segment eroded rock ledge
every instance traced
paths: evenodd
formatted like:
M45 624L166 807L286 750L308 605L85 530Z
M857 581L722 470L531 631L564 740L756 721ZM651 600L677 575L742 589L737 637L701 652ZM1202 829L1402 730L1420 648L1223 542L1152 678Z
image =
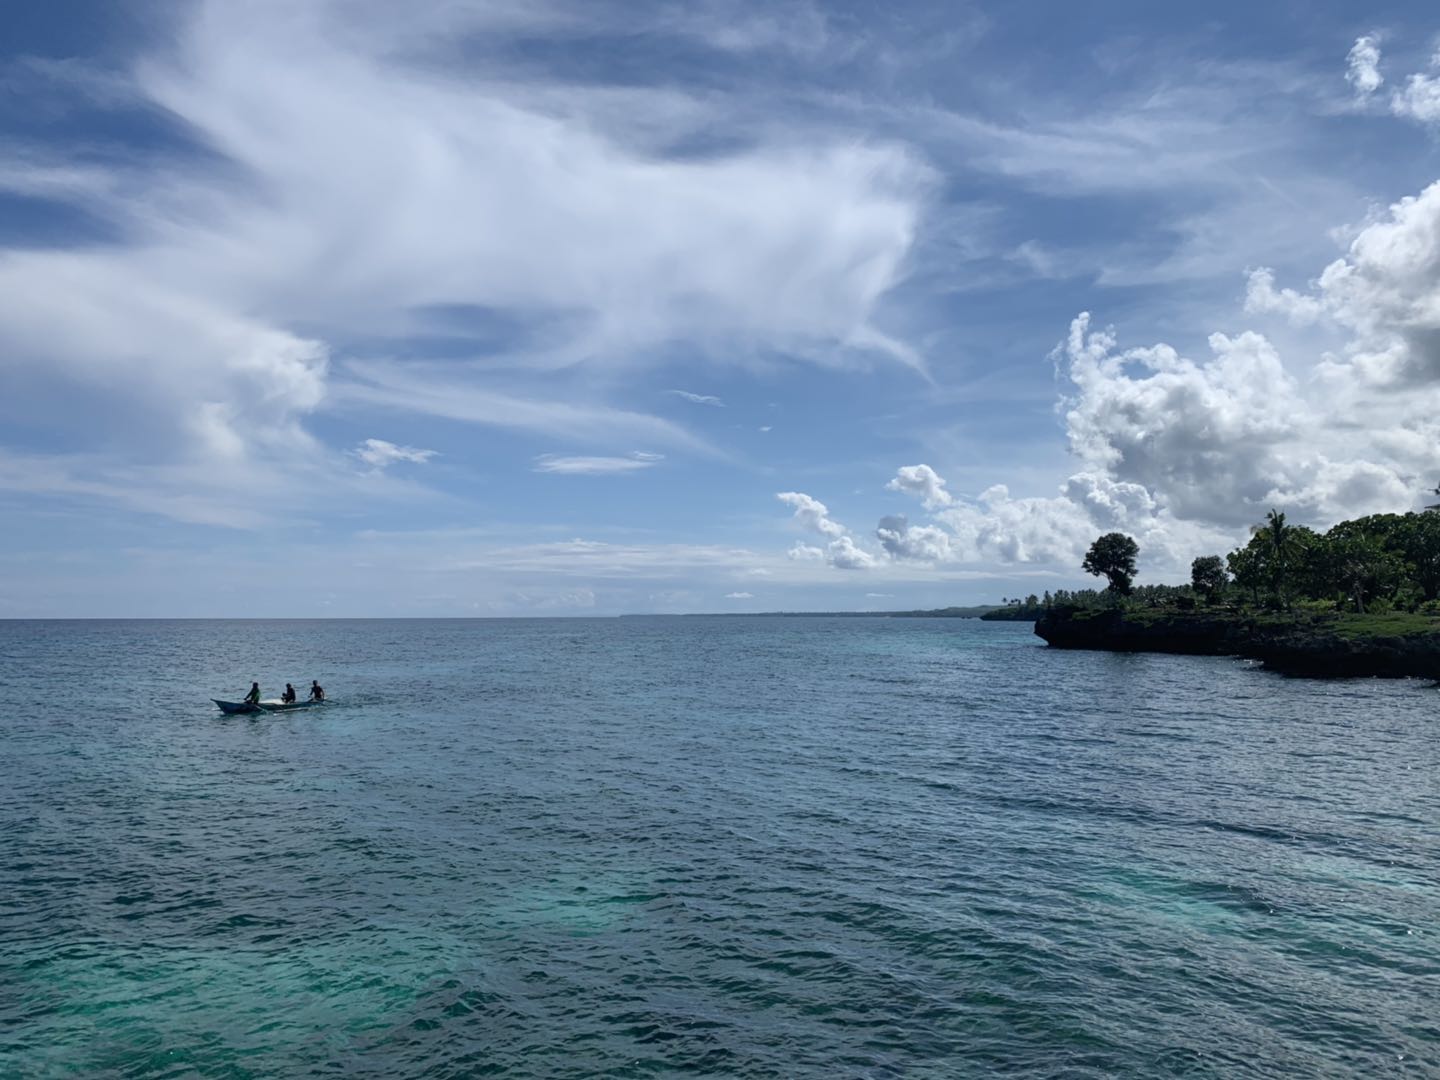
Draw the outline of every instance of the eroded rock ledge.
M1034 632L1053 647L1119 651L1241 656L1262 661L1269 668L1288 674L1316 677L1440 677L1440 619L1417 614L1348 615L1260 614L1214 611L1086 609L1047 610L1036 623Z

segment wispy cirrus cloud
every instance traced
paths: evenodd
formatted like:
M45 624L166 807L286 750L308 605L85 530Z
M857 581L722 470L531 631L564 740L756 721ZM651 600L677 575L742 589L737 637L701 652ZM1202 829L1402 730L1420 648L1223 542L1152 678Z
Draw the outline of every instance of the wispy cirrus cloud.
M700 394L680 389L672 389L667 392L692 403L724 408L724 401L717 396Z
M569 475L608 475L630 473L654 467L664 460L664 455L637 451L625 456L542 455L536 458L533 467L535 472Z
M647 440L711 456L720 453L705 441L666 419L602 404L521 396L488 388L460 374L416 364L405 365L377 361L355 362L346 366L348 378L331 388L335 397L343 401L579 441L610 443L623 439Z
M1353 88L1357 96L1364 98L1374 93L1384 82L1384 78L1379 69L1381 55L1377 36L1365 35L1356 40L1347 57L1346 79Z
M1391 99L1391 110L1397 115L1430 125L1440 124L1440 53L1436 53L1430 65L1435 74L1417 73L1411 74L1402 86L1396 90Z
M376 438L368 438L352 451L355 457L375 469L382 470L394 464L405 462L409 463L422 464L436 456L437 451L397 445L389 441Z
M508 549L453 538L395 548L392 569L421 551L406 595L456 598L474 580L478 609L569 604L592 589L597 609L613 611L622 576L636 602L692 605L748 581L823 583L835 568L867 571L866 583L955 581L1069 565L1098 526L1140 530L1147 554L1227 536L1270 497L1304 517L1388 504L1434 460L1431 393L1429 195L1390 219L1370 209L1428 181L1425 133L1403 123L1359 127L1380 112L1435 127L1440 75L1407 52L1414 24L1366 35L1315 12L1303 48L1255 27L1196 34L1202 14L1137 9L1129 38L1103 13L1072 24L1072 49L1037 62L1024 15L910 3L887 9L709 0L686 6L570 0L199 1L156 7L145 36L104 42L93 59L0 61L0 192L0 489L9 504L126 523L149 514L188 524L281 526L299 514L264 516L271 505L342 507L349 520L384 521L387 502L425 498L476 517L524 517L524 498L575 476L636 475L648 530L749 553L729 565L681 542L549 549L525 535ZM786 492L793 557L752 552L773 541L746 510L745 471L797 470L784 482L815 493L850 459L866 478L866 530L843 494ZM1049 366L1044 355L1075 311L1108 312L1142 348L1085 319ZM558 475L468 490L470 457L488 466ZM575 499L575 531L598 527L614 505ZM623 452L633 446L696 459L672 470ZM729 437L765 459L725 473ZM1251 275L1244 316L1232 305L1241 267L1272 267ZM1340 260L1329 225L1366 238ZM1066 399L1054 424L1052 369ZM774 433L759 408L781 401ZM1057 467L1062 438L1077 460Z
M1440 124L1440 49L1430 57L1429 72L1414 72L1397 84L1386 103L1392 115L1412 120L1425 125ZM1357 39L1347 57L1346 79L1353 88L1357 100L1363 103L1373 98L1385 81L1380 69L1382 56L1379 35L1366 35Z
M703 454L713 449L677 425L604 400L584 377L554 381L557 369L631 367L675 341L722 358L733 341L802 359L844 349L909 360L905 348L872 325L879 300L899 279L932 174L917 154L896 142L837 136L821 128L760 131L701 156L666 148L705 137L726 112L723 101L669 85L584 87L541 64L519 62L517 43L536 33L585 39L609 16L569 3L459 5L423 0L404 11L368 0L292 5L264 0L244 11L214 0L168 11L176 23L125 65L93 69L36 60L6 70L34 93L59 86L90 107L166 116L167 137L110 155L58 144L6 157L0 187L83 215L112 233L106 247L53 239L48 249L0 249L0 378L14 414L66 388L72 450L103 448L114 459L307 461L321 473L342 460L317 442L308 418L322 405L333 414L374 406L593 442L644 440ZM485 366L454 365L441 377L424 363L435 311L483 310L550 329L544 349L511 348L511 382L498 389ZM644 15L653 34L683 34L724 54L785 47L825 20L717 18L713 5L678 23ZM356 338L397 359L348 365ZM463 40L494 64L457 66L453 47ZM144 422L104 432L117 400ZM477 336L477 356L494 346Z

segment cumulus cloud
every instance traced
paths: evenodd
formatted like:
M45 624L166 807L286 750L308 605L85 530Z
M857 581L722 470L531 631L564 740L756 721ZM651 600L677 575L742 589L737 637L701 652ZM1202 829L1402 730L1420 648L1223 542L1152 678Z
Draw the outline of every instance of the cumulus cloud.
M1273 270L1266 268L1259 268L1250 272L1247 283L1245 306L1247 312L1259 314L1281 314L1295 324L1304 325L1315 322L1324 312L1324 305L1314 297L1303 295L1290 288L1276 289Z
M926 510L933 510L953 504L953 498L945 488L945 482L927 465L921 464L913 466L904 466L899 469L895 478L888 482L886 486L888 490L901 491L915 495L921 499Z
M1358 38L1347 56L1347 66L1346 79L1354 89L1357 96L1367 97L1375 92L1385 82L1379 70L1380 54L1377 38L1368 35Z
M1345 255L1327 266L1309 289L1278 288L1272 270L1250 272L1245 309L1255 317L1279 316L1329 338L1332 347L1284 358L1270 339L1254 330L1209 335L1207 356L1188 356L1168 344L1123 348L1114 329L1095 327L1088 313L1077 315L1055 357L1066 388L1060 401L1069 448L1078 466L1054 494L1016 497L1001 483L968 498L953 493L929 464L901 466L885 488L915 498L931 518L917 525L898 513L884 516L874 532L879 552L857 560L849 532L837 526L827 534L844 552L806 547L804 557L869 566L911 564L939 567L990 561L1053 565L1073 572L1089 543L1101 532L1124 531L1140 542L1143 569L1180 575L1192 557L1233 547L1272 506L1321 529L1342 518L1410 509L1440 471L1440 182L1359 230ZM804 495L796 508L817 532L829 520L825 505Z
M754 594L744 591L738 591L725 594L725 599L738 600L746 600L754 598Z
M1325 369L1345 381L1353 376L1371 384L1414 387L1430 384L1440 373L1440 182L1391 206L1388 215L1358 232L1346 256L1333 262L1322 271L1314 294L1296 298L1296 302L1309 305L1350 333L1340 358Z
M1167 345L1118 351L1113 332L1089 330L1089 315L1083 314L1074 321L1066 351L1069 377L1077 389L1067 402L1066 425L1072 452L1094 471L1119 481L1166 493L1177 517L1245 522L1252 519L1267 501L1302 484L1297 472L1307 467L1290 453L1297 438L1312 431L1315 421L1272 345L1260 335L1248 331L1232 339L1220 333L1210 336L1211 358L1198 362L1182 356Z
M882 561L880 557L858 546L846 527L832 519L825 504L804 493L794 492L777 493L777 499L794 508L793 520L804 528L829 539L823 548L801 542L795 543L788 552L790 560L805 562L824 562L834 568L848 570L866 570L874 568Z
M400 446L385 440L374 438L367 438L353 452L355 456L373 468L382 470L393 464L402 462L425 463L437 454L437 451Z
M876 529L876 537L884 551L892 558L899 560L913 560L929 562L949 562L952 556L951 534L935 526L911 526L904 515L892 515L882 518Z
M783 492L776 495L777 499L794 508L793 518L801 527L827 537L838 538L848 533L846 528L830 518L828 509L825 504L804 493L796 492Z
M837 538L828 545L825 552L827 560L835 568L847 570L866 570L876 565L877 561L875 556L857 546L852 537L847 535Z
M533 468L535 472L571 475L604 475L633 472L653 467L664 459L664 455L638 451L622 457L610 456L582 456L542 455L536 458Z
M1082 508L1064 497L1035 497L1013 498L1005 485L997 484L983 491L974 501L952 507L936 517L952 533L951 554L956 561L995 561L1006 563L1074 564L1093 535L1094 527L1087 519Z

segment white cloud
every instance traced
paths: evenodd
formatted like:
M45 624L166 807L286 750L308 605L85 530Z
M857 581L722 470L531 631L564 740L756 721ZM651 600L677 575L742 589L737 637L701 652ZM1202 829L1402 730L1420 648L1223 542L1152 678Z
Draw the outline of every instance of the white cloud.
M824 562L826 555L824 549L798 541L788 550L787 557L793 561L802 562Z
M1052 497L1012 498L1005 485L994 485L981 494L976 503L959 505L942 512L937 518L954 536L950 548L956 561L969 562L996 561L1002 563L1076 564L1085 546L1093 537L1094 529L1081 508L1068 499Z
M1404 198L1389 208L1389 216L1375 221L1357 233L1346 256L1330 264L1320 276L1314 296L1303 298L1350 333L1342 358L1322 366L1322 374L1345 381L1357 378L1370 385L1431 385L1440 373L1440 182L1436 182L1416 196Z
M668 392L673 395L678 396L693 403L707 405L715 407L724 407L724 401L716 396L699 394L683 390L675 389Z
M1282 491L1295 489L1306 466L1291 453L1294 440L1312 429L1315 421L1273 347L1260 335L1247 332L1234 339L1216 333L1210 339L1214 359L1197 364L1164 345L1117 352L1111 331L1090 332L1088 314L1075 319L1066 351L1067 373L1077 389L1067 402L1066 423L1071 449L1091 471L1108 474L1111 479L1166 493L1177 517L1224 520L1236 524L1254 519Z
M830 519L828 509L825 504L804 493L794 492L783 492L776 495L777 499L794 508L794 520L804 528L830 538L838 538L845 535L847 531L844 526Z
M673 30L698 40L715 49L731 52L751 52L780 51L795 56L814 58L831 50L836 38L833 28L823 12L810 2L797 2L784 7L756 12L736 3L708 0L703 3L667 8L659 18L658 28Z
M391 503L429 499L428 493L388 478L382 471L357 472L319 452L276 457L248 454L234 461L200 454L179 463L123 463L101 454L17 454L0 448L0 490L43 498L57 504L103 502L126 511L155 515L181 522L245 530L314 520L308 515L323 508L345 510L381 499Z
M876 529L876 536L884 550L894 559L930 562L947 562L952 560L951 534L935 526L910 526L904 515L895 515L882 518Z
M1412 119L1425 124L1440 124L1440 76L1416 73L1409 76L1402 88L1396 90L1391 99L1391 109L1396 115ZM1432 62L1432 67L1440 67L1440 56Z
M656 442L708 455L719 454L711 446L678 425L658 417L590 402L558 400L509 393L472 384L460 375L442 373L429 366L353 361L345 367L350 379L332 386L332 395L342 401L428 414L453 420L591 442L613 442L624 438Z
M1261 314L1280 314L1299 325L1314 323L1324 312L1324 305L1313 297L1303 295L1290 288L1275 289L1273 270L1267 268L1260 268L1250 272L1248 277L1245 307L1246 312Z
M1408 79L1403 89L1396 91L1392 98L1392 110L1398 115L1429 124L1440 123L1440 78L1413 73Z
M901 467L886 489L912 495L931 513L931 521L913 525L902 514L883 517L874 533L886 560L940 567L990 562L1053 565L1072 573L1096 534L1118 529L1140 543L1142 571L1176 577L1195 555L1227 550L1273 506L1316 528L1370 513L1409 510L1440 473L1440 187L1438 182L1357 232L1345 256L1326 267L1309 292L1278 288L1271 270L1251 272L1245 310L1256 316L1278 315L1332 337L1332 348L1284 359L1271 341L1255 330L1210 335L1208 356L1194 359L1165 344L1122 350L1113 329L1093 329L1088 313L1077 316L1056 359L1069 387L1061 402L1070 450L1079 466L1054 495L1016 498L1001 484L970 498L953 496L939 474L926 464ZM829 519L824 503L797 495L797 517L804 513L812 528ZM807 548L802 555L839 565L848 554ZM836 526L831 546L851 540L847 531Z
M858 547L850 536L846 535L833 540L826 548L826 557L830 565L843 570L866 570L875 566L878 560L875 556Z
M776 495L777 499L794 508L793 519L802 527L829 539L824 549L798 541L789 549L788 556L792 561L807 562L823 561L833 568L851 570L864 570L873 568L881 561L878 557L857 546L849 532L844 526L830 518L826 505L810 496L799 492L783 492Z
M725 599L738 600L746 600L754 598L754 594L744 591L738 591L725 594Z
M624 457L602 456L576 456L542 455L536 458L532 471L572 475L602 475L632 472L652 467L665 459L663 455L638 451Z
M545 579L567 576L609 580L687 578L699 574L738 575L758 568L771 569L784 564L777 559L764 559L746 548L718 545L612 543L578 538L564 541L494 545L481 542L461 531L441 531L428 534L376 533L367 534L378 545L400 542L404 551L424 550L429 553L427 569L439 574L480 572Z
M323 342L281 330L175 286L150 280L113 252L7 252L0 255L0 343L4 370L26 373L28 383L57 378L72 386L71 410L52 417L56 428L92 427L100 393L107 413L122 408L130 421L129 431L118 432L129 443L165 441L169 452L234 458L251 446L286 444L293 450L309 443L297 421L320 404L325 395L329 351ZM18 395L9 404L22 405Z
M896 476L886 484L888 490L903 491L914 495L921 499L925 509L932 511L952 504L953 498L945 488L945 483L930 466L924 464L900 467Z
M572 315L576 334L557 348L567 360L630 359L633 350L677 338L744 336L830 342L862 332L875 301L892 283L912 237L924 171L903 149L835 143L747 147L727 155L677 161L629 151L621 138L656 109L671 112L675 92L631 92L627 122L587 114L586 91L495 80L442 67L455 22L471 17L462 6L429 2L355 21L338 5L309 5L301 16L277 2L239 9L211 2L191 21L178 54L144 67L142 87L232 162L251 171L268 194L227 205L227 267L250 276L288 270L310 315L319 310L387 317L435 303ZM347 253L343 267L325 262L342 239ZM689 122L703 130L708 118L700 108ZM273 292L269 299L282 311L293 306ZM395 33L406 34L408 48L396 49Z
M1144 485L1138 483L1117 481L1109 476L1093 473L1081 473L1071 476L1061 490L1069 501L1085 510L1087 518L1100 528L1122 530L1142 527L1153 518L1160 508L1158 501Z
M424 463L437 455L436 451L399 446L386 440L374 438L367 438L353 452L355 456L373 468L382 470L393 464L401 462Z
M1088 515L1099 524L1174 520L1237 532L1274 505L1316 525L1366 513L1409 508L1419 458L1398 456L1385 448L1387 428L1433 427L1423 395L1407 401L1387 392L1374 396L1360 355L1348 363L1325 359L1312 366L1304 382L1289 373L1272 343L1256 332L1210 336L1211 359L1190 361L1167 346L1117 351L1111 332L1091 332L1083 315L1074 324L1066 353L1069 375L1075 386L1066 417L1071 446L1092 477L1069 494L1087 505ZM1325 301L1328 316L1345 322L1344 303ZM1374 239L1367 229L1353 250L1364 250ZM1335 265L1321 278L1349 277ZM1440 462L1433 450L1427 456L1432 465Z
M1440 125L1440 75L1417 73L1410 74L1392 93L1389 100L1389 109L1393 115L1429 125ZM1350 52L1347 79L1355 89L1357 98L1364 99L1372 95L1385 82L1378 69L1380 57L1377 40L1373 37L1360 37ZM1440 70L1440 49L1429 60L1432 71Z
M104 79L104 98L164 112L204 150L139 149L121 162L12 153L0 169L0 188L67 202L115 236L106 246L0 253L0 365L26 374L4 385L13 414L64 393L71 447L104 447L112 466L144 461L330 461L310 474L323 487L342 463L306 433L306 418L318 407L380 406L597 442L643 439L705 454L709 447L676 425L594 399L595 380L572 374L579 367L636 366L677 340L720 360L731 344L817 358L849 348L914 360L871 325L878 302L899 278L932 174L907 148L777 125L734 140L723 153L673 155L666 148L713 135L727 103L665 87L594 88L501 60L507 43L536 31L587 34L597 18L583 7L557 4L341 3L234 5L213 0L179 8L171 45ZM481 364L450 363L443 372L406 359L330 365L345 340L414 340L449 312L497 312L535 330L535 338ZM727 49L771 48L799 25L790 19L753 22ZM496 61L456 66L454 44L466 39ZM95 424L123 410L130 424ZM248 474L233 468L236 495Z
M1375 92L1385 82L1379 70L1380 54L1377 38L1368 35L1358 38L1347 56L1347 66L1346 79L1359 97L1367 97Z

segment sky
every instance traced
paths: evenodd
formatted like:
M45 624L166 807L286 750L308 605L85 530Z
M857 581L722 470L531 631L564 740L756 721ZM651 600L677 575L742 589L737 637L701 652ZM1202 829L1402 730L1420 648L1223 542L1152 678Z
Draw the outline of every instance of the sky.
M1355 515L1418 509L1440 478L1440 13L1418 3L806 3L517 0L63 1L0 8L0 617L541 616L941 607L1093 585L1079 564L1096 535L1119 530L1137 538L1142 582L1184 582L1194 556L1231 551L1271 507L1317 529Z

